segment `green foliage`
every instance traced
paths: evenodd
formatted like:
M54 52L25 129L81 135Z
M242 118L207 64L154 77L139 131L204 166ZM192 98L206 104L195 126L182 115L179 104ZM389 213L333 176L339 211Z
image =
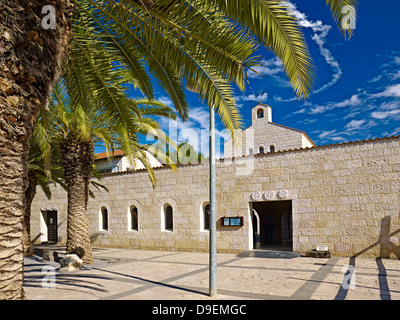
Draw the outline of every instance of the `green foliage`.
M295 22L294 18L288 15L283 2L261 1L202 1L198 0L182 1L153 1L147 2L127 0L109 1L80 0L75 2L77 10L82 15L95 36L112 55L121 67L129 72L136 81L132 81L147 97L152 98L153 90L150 80L150 74L170 96L178 113L185 121L188 117L188 106L185 93L185 87L193 89L204 103L215 107L225 127L234 135L234 130L241 127L241 118L235 106L234 93L234 85L244 91L247 70L259 64L254 54L260 43L275 51L283 61L291 81L299 96L307 96L311 86L312 74L311 62L301 33Z
M337 23L339 29L346 39L347 35L349 38L354 34L354 30L350 28L343 28L343 19L345 18L349 19L349 18L355 22L357 18L356 12L358 8L358 0L325 0L330 9L334 18ZM342 10L348 6L354 8L354 10L348 10L345 15Z
M155 79L173 101L176 110L183 120L187 120L189 116L185 88L195 92L204 103L215 108L225 126L235 139L235 129L241 128L241 118L235 106L234 93L235 86L245 91L247 71L259 64L259 57L254 56L256 49L261 45L272 51L283 63L285 71L298 98L307 98L314 82L314 67L303 35L295 17L291 15L285 1L281 0L118 0L75 0L74 32L72 53L80 52L81 56L71 62L71 78L75 77L72 87L83 85L79 80L90 76L100 97L113 98L107 106L125 118L124 109L119 107L123 100L118 94L118 81L113 80L114 87L107 86L111 79L104 78L99 82L104 70L108 68L117 69L125 82L127 79L149 99L154 99L154 89L151 79ZM357 0L326 0L338 25L343 21L342 7L348 5L357 5ZM80 91L87 94L74 97L81 103L91 94L82 87ZM89 53L85 47L89 45L97 49ZM351 29L342 29L344 35L353 33ZM76 63L84 68L76 68ZM109 56L112 60L110 66ZM87 74L89 70L94 72Z

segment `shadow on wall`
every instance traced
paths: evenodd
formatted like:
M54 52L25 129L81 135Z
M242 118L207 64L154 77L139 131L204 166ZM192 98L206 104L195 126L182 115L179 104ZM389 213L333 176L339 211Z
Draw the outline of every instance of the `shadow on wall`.
M400 245L397 245L392 242L390 238L400 232L400 228L390 234L391 220L391 216L385 216L381 221L381 225L380 236L378 242L380 246L380 257L383 258L395 258L400 259Z
M90 242L92 243L96 242L99 237L101 234L102 233L94 233L96 234L91 234L90 237Z
M390 234L391 220L391 216L386 216L381 221L380 235L377 241L366 248L358 252L350 258L348 268L345 274L342 284L337 293L335 300L345 300L347 296L349 287L347 286L343 286L343 284L350 284L356 265L356 257L379 245L379 257L375 259L377 265L378 271L379 291L381 300L391 300L391 295L389 285L387 279L387 273L382 258L395 258L400 259L400 246L392 242L391 237L400 232L400 228Z
M32 237L31 240L32 244L40 244L41 242L41 240L40 239L43 234L43 232L39 232L39 233ZM62 243L64 241L63 237L58 234L57 243ZM61 225L65 223L67 220L68 219L64 219L64 220L57 224L57 229L59 229Z
M370 250L376 246L380 245L379 252L379 257L384 258L389 258L400 259L400 245L397 245L390 239L398 233L400 233L400 228L390 234L391 220L391 216L387 216L380 220L381 222L380 234L377 241L364 249L354 254L353 257L356 257Z

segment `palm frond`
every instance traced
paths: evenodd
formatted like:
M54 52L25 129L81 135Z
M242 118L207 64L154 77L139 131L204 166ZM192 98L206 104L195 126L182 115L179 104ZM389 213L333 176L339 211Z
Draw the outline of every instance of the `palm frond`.
M124 72L124 82L128 82L128 80L141 90L144 95L150 99L154 99L154 88L150 78L147 73L142 60L139 56L137 51L126 42L121 34L116 32L108 27L104 19L95 14L94 10L90 8L89 3L83 2L77 2L79 9L85 13L89 19L88 23L95 31L94 36L99 38L103 46L106 46L108 51L109 51L117 62L121 64L122 70L120 71Z
M342 33L345 38L351 38L354 33L354 29L353 29L351 24L356 24L357 17L358 1L356 0L325 0L330 9L339 29Z
M174 120L178 119L177 118L177 115L175 111L171 108L167 106L163 103L159 101L155 100L151 100L142 98L136 98L135 101L139 107L140 109L140 113L144 116L148 115L153 116L159 116Z
M102 24L102 28L107 28L120 35L120 42L127 48L131 48L140 56L147 61L149 72L153 75L160 85L170 96L176 108L183 120L188 120L188 106L182 83L179 75L174 72L170 65L162 61L157 55L158 48L150 47L148 43L142 38L142 34L133 28L132 25L136 20L131 17L129 12L124 11L119 5L103 6L97 1L88 0L94 8L94 12L99 18L99 20L107 22Z
M241 25L249 33L255 37L259 43L272 51L283 63L284 69L293 88L298 98L302 97L307 98L311 90L314 79L314 67L304 37L298 24L296 18L290 15L289 9L284 0L250 0L246 1L234 0L206 0L208 4L218 10L228 15L230 19Z

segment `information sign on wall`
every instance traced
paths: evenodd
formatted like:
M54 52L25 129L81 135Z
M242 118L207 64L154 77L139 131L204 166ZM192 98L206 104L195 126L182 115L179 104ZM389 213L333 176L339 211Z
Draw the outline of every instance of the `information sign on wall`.
M243 217L223 217L221 220L221 225L224 227L232 227L243 226Z

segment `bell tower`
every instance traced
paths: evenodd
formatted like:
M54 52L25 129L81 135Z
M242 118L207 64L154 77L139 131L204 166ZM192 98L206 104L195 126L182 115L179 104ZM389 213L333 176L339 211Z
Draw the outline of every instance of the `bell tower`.
M261 103L259 103L254 107L252 109L252 124L257 124L255 123L262 122L271 123L272 121L272 109L269 105Z

